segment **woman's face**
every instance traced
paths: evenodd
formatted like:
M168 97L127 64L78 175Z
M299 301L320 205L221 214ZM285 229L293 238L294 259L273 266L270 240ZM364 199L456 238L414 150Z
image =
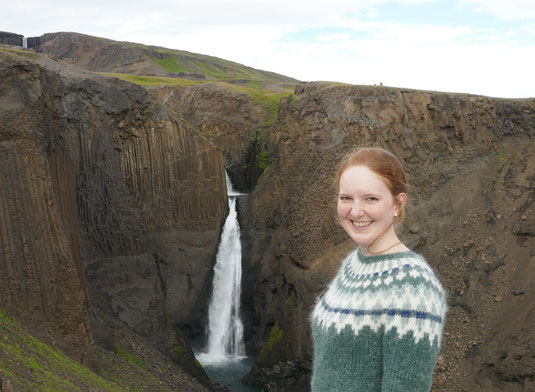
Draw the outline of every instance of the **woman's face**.
M359 245L368 246L377 238L392 229L392 234L395 235L393 230L392 223L394 219L394 214L398 212L398 208L390 191L380 177L365 166L353 166L346 169L342 174L340 178L337 212L343 227L350 237Z

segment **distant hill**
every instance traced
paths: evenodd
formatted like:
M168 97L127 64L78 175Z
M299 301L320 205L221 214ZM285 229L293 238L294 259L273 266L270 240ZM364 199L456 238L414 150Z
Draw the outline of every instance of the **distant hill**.
M39 37L28 38L28 47L42 53L50 54L62 59L67 59L75 65L92 71L121 73L145 76L174 77L198 80L217 80L243 84L252 81L268 83L288 83L295 84L297 80L286 76L245 66L234 62L210 56L154 46L148 46L136 43L122 42L71 32L59 32L45 34Z

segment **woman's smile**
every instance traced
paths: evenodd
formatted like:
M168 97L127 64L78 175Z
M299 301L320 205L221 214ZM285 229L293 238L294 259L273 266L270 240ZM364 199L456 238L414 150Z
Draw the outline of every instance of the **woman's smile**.
M352 222L355 227L356 228L361 230L369 227L373 222L371 221L352 221Z

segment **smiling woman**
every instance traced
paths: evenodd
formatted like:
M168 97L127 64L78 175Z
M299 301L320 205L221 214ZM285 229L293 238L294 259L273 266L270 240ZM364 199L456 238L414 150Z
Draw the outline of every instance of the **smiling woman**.
M383 180L366 166L353 166L344 171L340 179L340 188L337 209L341 224L351 238L360 245L364 254L376 254L390 252L398 250L408 250L398 239L393 226L406 201L406 193L400 193L394 197ZM383 251L372 251L372 245Z
M364 148L352 153L342 161L337 178L339 191L337 209L341 225L359 247L346 257L337 275L325 293L318 301L312 314L312 328L314 344L314 359L312 385L312 392L376 391L387 392L428 392L431 386L433 372L440 346L446 310L445 293L439 281L422 256L411 251L399 240L395 231L395 223L403 219L406 200L407 179L400 162L393 154L379 148Z
M353 240L360 245L364 254L375 254L405 250L409 250L399 240L395 232L394 222L402 222L407 198L406 194L407 184L406 174L398 160L393 154L381 149L367 148L348 155L341 163L337 178L337 184L339 191L337 210L342 226Z

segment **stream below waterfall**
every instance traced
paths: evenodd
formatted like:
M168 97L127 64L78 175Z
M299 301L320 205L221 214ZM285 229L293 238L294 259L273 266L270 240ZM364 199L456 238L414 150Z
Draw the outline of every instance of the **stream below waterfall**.
M207 343L204 349L194 355L202 365L212 382L227 386L231 391L242 392L260 391L260 388L248 386L242 383L241 379L249 372L254 362L254 358L246 356L243 338L243 325L240 315L241 287L242 274L240 233L236 205L236 198L241 194L235 191L227 174L226 178L229 212L224 224L217 252L216 262L214 268L214 276L211 299L208 311Z

